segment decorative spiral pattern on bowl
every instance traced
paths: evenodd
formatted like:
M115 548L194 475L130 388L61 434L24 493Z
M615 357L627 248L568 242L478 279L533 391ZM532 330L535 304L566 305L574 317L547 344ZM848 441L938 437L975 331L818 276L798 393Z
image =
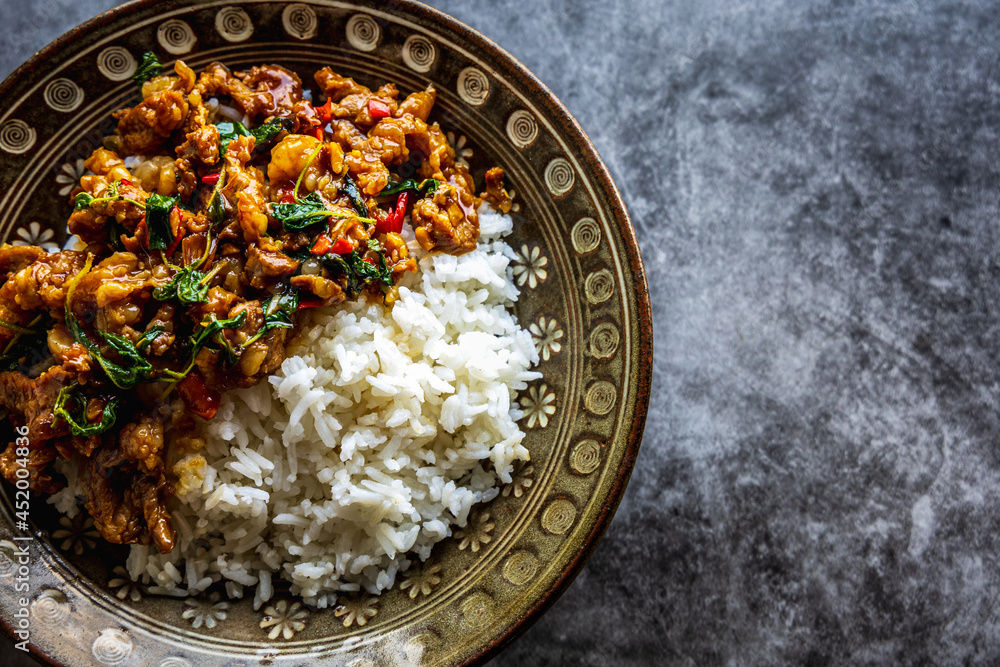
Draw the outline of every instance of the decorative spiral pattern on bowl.
M485 102L489 95L490 89L490 82L487 76L481 71L473 67L467 67L459 73L457 84L457 91L459 95L464 101L473 106L480 106Z
M215 25L217 31L225 40L235 43L245 41L253 34L254 28L252 21L246 12L238 7L225 7L216 14Z
M610 271L606 269L601 269L590 274L585 280L584 285L584 289L587 300L594 305L607 301L614 294L614 280Z
M18 119L13 119L6 122L0 129L0 149L8 153L17 155L27 152L35 143L37 136L36 131L23 121Z
M460 610L464 621L469 628L478 628L482 626L490 620L493 601L489 595L481 592L475 592L459 605Z
M96 59L98 71L111 81L123 81L128 79L136 72L137 64L134 58L128 50L119 46L112 46L101 50Z
M101 631L92 646L92 653L97 661L106 665L119 665L129 658L133 649L133 642L123 631L113 628L109 628Z
M310 6L300 3L294 3L285 7L282 13L282 23L287 34L299 40L307 40L316 36L318 29L318 23L316 13Z
M584 399L584 405L585 409L594 414L600 416L607 415L614 407L617 400L617 391L612 383L604 380L600 380L593 383L587 390Z
M571 242L576 252L581 255L586 254L596 249L600 244L602 237L599 225L593 218L585 217L579 220L574 226L571 232Z
M577 512L575 507L570 501L563 499L557 499L552 502L544 511L541 517L541 523L543 528L550 533L556 535L563 535L571 528L576 518Z
M185 658L177 656L171 656L164 659L160 662L158 667L193 667L192 663Z
M17 568L17 564L15 560L14 554L18 547L12 542L8 540L4 540L0 542L0 577L7 577L13 574Z
M414 34L407 38L402 47L402 58L405 64L411 69L417 72L423 73L429 71L434 63L437 55L436 48L432 42L422 35Z
M529 582L536 574L538 567L538 560L534 555L527 551L519 551L512 554L505 562L502 568L502 573L505 579L515 586L522 586Z
M84 92L78 85L69 79L63 78L59 78L54 80L47 85L43 94L43 98L46 104L55 111L64 112L69 112L74 110L82 104L84 97Z
M371 52L377 47L381 34L381 29L377 22L370 16L365 14L356 14L347 22L346 29L346 36L348 41L355 49L366 52Z
M71 609L65 594L56 589L46 589L33 601L31 609L33 619L47 625L58 625L63 623L70 617Z
M572 168L568 161L562 158L556 158L549 163L545 170L543 175L546 187L553 196L562 196L569 192L573 187L575 180L575 176Z
M589 341L590 352L592 356L598 359L608 359L614 356L620 343L620 334L615 325L609 322L605 322L600 324L593 329L590 336Z
M171 19L161 24L157 30L157 39L161 46L169 53L175 55L187 54L195 45L197 38L191 27L186 22L176 19Z
M538 125L533 115L524 110L516 110L509 118L506 125L506 132L509 138L514 145L521 149L526 148L532 144L536 139L538 135Z
M580 474L589 474L593 472L600 466L601 454L601 447L599 443L592 439L584 439L577 443L573 448L569 457L569 464L572 470Z

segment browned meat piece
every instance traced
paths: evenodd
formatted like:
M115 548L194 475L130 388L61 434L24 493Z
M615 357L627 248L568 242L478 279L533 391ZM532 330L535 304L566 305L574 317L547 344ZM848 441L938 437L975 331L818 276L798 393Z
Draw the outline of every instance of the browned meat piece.
M508 213L512 205L512 200L504 188L504 172L502 168L494 167L486 172L485 177L487 188L486 192L480 195L481 198L489 202L494 209L504 213Z
M378 155L359 151L352 151L345 155L344 161L362 193L371 196L375 196L388 185L390 174L385 164L380 160Z
M182 93L171 90L153 94L134 108L116 112L113 116L118 122L118 131L122 138L123 147L130 154L140 155L152 153L159 150L173 131L179 129L183 124L189 110L188 102Z
M26 467L29 473L28 480L30 490L49 494L54 493L66 485L54 479L51 474L50 465L57 455L56 449L46 446L41 448L32 448L28 451ZM0 456L0 473L13 484L17 479L17 471L20 467L18 460L16 442L12 442Z
M125 460L137 462L140 470L149 475L155 475L163 470L163 461L161 457L164 443L164 430L162 421L156 417L144 414L137 422L126 424L121 430L119 438L121 452Z
M264 192L264 178L260 170L248 166L255 140L251 137L241 137L234 138L228 145L225 160L226 184L221 191L228 201L236 203L237 219L245 241L249 243L257 242L267 231L268 219L266 211L267 198Z
M0 404L12 412L17 423L26 423L29 429L28 436L32 446L41 446L44 441L68 434L68 427L65 421L56 418L52 411L61 388L74 384L79 374L74 370L60 366L54 366L36 378L32 379L17 371L4 372L0 373Z
M397 115L402 116L405 114L409 114L426 123L434 104L436 100L436 91L432 85L428 85L427 90L412 93L400 104Z
M283 253L260 249L256 244L251 244L248 249L244 271L244 278L253 287L257 289L265 289L269 284L273 284L276 280L292 274L298 269L300 262Z
M58 311L63 309L65 300L65 284L82 268L86 258L85 254L77 251L67 250L56 253L42 255L33 263L10 277L0 290L0 304L23 310L32 310L46 308Z
M160 305L155 314L146 327L146 331L158 326L165 330L154 338L149 345L149 352L156 356L162 356L167 353L175 341L174 326L174 319L178 308L172 302L165 302Z
M276 65L267 65L252 68L248 73L233 73L219 63L212 63L202 72L194 91L204 97L216 95L230 96L237 108L248 116L253 124L259 124L272 115L295 119L297 132L318 123L315 112L310 104L303 99L301 79L295 73Z
M89 497L85 507L94 519L95 526L103 538L115 544L154 544L161 553L167 553L173 549L175 537L165 505L165 499L169 487L163 475L151 477L136 471L133 466L125 462L118 447L105 445L90 458L90 480Z
M64 251L59 253L40 255L35 261L9 277L0 289L0 320L22 327L28 327L37 315L31 311L43 308L58 311L62 310L65 298L64 284L83 266L84 259L81 254L74 251ZM0 326L0 347L4 346L19 334L11 328Z
M264 314L260 300L241 301L233 306L227 315L229 319L239 317L241 313L246 313L246 319L241 327L233 329L225 329L224 334L235 346L242 345L260 330L264 322Z
M0 280L6 281L12 275L26 268L38 259L46 254L45 250L36 246L27 245L15 246L7 244L3 244L0 248Z
M201 95L193 91L188 97L190 109L184 128L185 141L174 150L179 158L186 158L204 165L214 165L220 160L220 138L217 126L209 122L209 115L208 110L203 104Z
M93 435L88 437L78 436L71 436L53 439L51 442L52 446L64 459L70 460L74 457L74 452L78 452L85 457L89 457L95 449L102 444L101 435Z
M47 337L48 348L56 361L66 368L81 372L91 370L91 358L85 347L75 341L63 323L56 323L49 331Z
M332 71L331 67L325 67L315 73L314 78L316 82L320 87L325 95L334 102L338 102L349 95L370 95L371 91L367 87L356 83L353 79L342 76Z
M117 183L114 198L108 201L96 201L89 207L73 211L68 222L69 232L79 235L86 244L104 244L108 238L108 218L114 218L129 234L133 233L145 217L144 205L150 193L128 180ZM81 185L84 191L98 199L112 198L112 188L115 181L102 176L88 175L81 178Z
M455 254L467 252L475 248L478 240L479 228L477 209L481 201L475 196L474 182L466 167L455 162L455 152L436 123L427 128L427 132L409 137L410 148L426 157L418 172L421 178L434 178L442 183L433 195L417 201L414 206L411 218L417 240L428 251L437 250Z
M336 282L330 279L317 275L300 275L290 278L290 284L294 287L307 291L313 294L324 302L324 305L335 305L344 301L346 297L340 285Z
M260 67L254 67L247 73L235 73L236 77L241 78L243 82L254 93L249 99L244 101L246 113L252 117L264 117L276 115L290 116L292 110L298 102L302 101L302 82L297 74L277 65L265 65Z
M170 486L165 477L161 475L155 481L148 477L139 479L134 484L141 493L143 514L151 541L161 553L168 553L172 551L176 540L176 534L172 527L169 511L166 506L166 499L169 494Z
M286 336L288 329L281 328L271 330L268 334L248 347L241 356L238 366L238 371L244 376L238 380L240 386L252 386L259 378L269 375L278 369L285 357L284 350Z

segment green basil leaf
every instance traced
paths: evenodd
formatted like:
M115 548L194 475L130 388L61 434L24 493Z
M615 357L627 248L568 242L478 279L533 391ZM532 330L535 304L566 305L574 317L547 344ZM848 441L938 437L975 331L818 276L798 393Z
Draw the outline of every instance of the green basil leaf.
M370 212L359 190L357 185L349 173L345 176L344 185L340 188L340 192L346 194L350 199L359 216L366 218L370 217Z
M214 226L221 224L225 220L226 210L224 200L224 195L220 192L215 192L208 206L207 211L208 215Z
M73 391L80 385L72 385L61 388L52 412L58 417L65 420L69 425L71 434L75 436L82 436L87 437L105 432L115 424L116 418L116 409L120 401L119 397L113 397L105 405L100 421L96 423L87 423L86 418L86 399ZM66 408L66 402L71 399L82 412L79 422Z
M95 198L91 195L85 192L80 192L75 197L74 210L82 210L90 207Z
M269 141L270 141L283 131L291 131L294 125L292 119L281 117L275 117L270 119L258 127L250 130L250 134L255 137L255 148L259 148Z
M334 213L329 211L317 193L314 192L294 203L278 204L272 204L271 209L273 217L280 222L285 230L292 232L302 231L325 220Z
M379 196L393 195L406 191L414 191L420 194L427 195L434 194L441 183L434 179L425 179L419 182L414 179L408 179L397 183L386 186L379 194Z
M300 302L300 294L294 290L273 295L263 302L262 307L265 317L264 323L259 331L244 343L243 347L245 348L275 328L291 328L295 325L293 318Z
M291 119L279 117L275 117L267 121L260 126L251 130L246 127L241 121L217 123L220 139L220 157L224 157L230 141L239 136L253 136L255 140L255 149L261 147L269 141L275 138L282 130L289 131L294 127Z
M191 340L192 352L192 363L194 358L201 349L210 342L215 333L227 328L239 328L245 323L247 316L246 310L239 313L236 317L228 319L220 320L213 314L207 321L203 320L198 332L192 336Z
M159 250L166 249L173 241L173 235L170 224L170 214L177 201L176 197L168 197L153 193L146 199L146 220L149 233L149 242L148 246L150 250Z
M169 283L154 289L152 295L156 300L163 301L176 298L180 302L185 304L204 303L208 301L207 295L209 290L209 282L202 282L206 274L196 270L193 266L187 266L178 270Z
M142 56L141 61L135 73L132 77L141 90L143 84L147 81L161 74L163 68L156 54L152 52L145 52Z
M345 291L351 299L356 298L367 285L376 285L384 293L394 284L392 273L381 250L376 250L379 254L378 264L374 265L364 260L361 254L355 249L350 254L341 256L331 253L324 255L322 259L328 271L335 276L342 276L346 278L346 284Z
M233 139L239 136L250 136L250 132L242 123L238 122L223 122L217 124L220 137L220 157L224 157L229 143Z

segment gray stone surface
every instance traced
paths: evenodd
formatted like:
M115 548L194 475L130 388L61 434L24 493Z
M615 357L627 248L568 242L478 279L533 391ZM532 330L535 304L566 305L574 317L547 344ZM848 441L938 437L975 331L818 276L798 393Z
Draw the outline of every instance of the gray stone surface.
M996 664L1000 661L1000 420L997 415L1000 272L1000 55L1000 4L845 0L841 2L597 0L529 3L439 0L432 3L483 32L519 58L568 105L610 165L635 220L653 296L656 343L654 391L642 452L624 501L603 543L567 594L493 664L530 667L559 665ZM110 2L4 0L0 14L5 26L0 73L7 73L44 43ZM4 644L0 663L21 666Z

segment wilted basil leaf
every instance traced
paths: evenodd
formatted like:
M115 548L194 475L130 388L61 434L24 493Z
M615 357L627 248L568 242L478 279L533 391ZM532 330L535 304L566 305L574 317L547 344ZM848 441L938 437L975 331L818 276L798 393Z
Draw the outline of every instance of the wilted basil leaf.
M149 249L154 250L166 249L173 241L173 234L170 224L170 214L177 201L175 197L167 197L157 194L151 194L146 201L146 220L149 232Z

